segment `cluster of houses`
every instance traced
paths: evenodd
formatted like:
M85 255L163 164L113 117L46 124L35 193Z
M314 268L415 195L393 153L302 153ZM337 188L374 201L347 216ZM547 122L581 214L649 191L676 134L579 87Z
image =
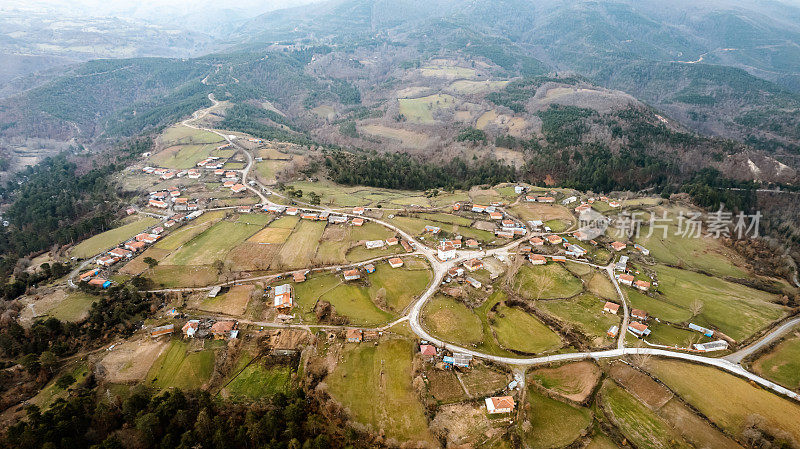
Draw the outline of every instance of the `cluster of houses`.
M639 309L632 309L630 313L632 319L633 319L638 321L632 321L628 326L628 331L639 337L650 335L651 331L645 323L650 317L646 311ZM616 303L608 301L604 305L602 312L617 315L620 307L620 305ZM612 338L617 336L619 330L618 326L614 325L607 331L607 335Z
M481 260L473 258L462 263L463 267L453 267L448 270L447 276L443 282L448 283L455 281L459 278L463 277L465 282L475 288L481 288L482 284L480 281L470 276L466 275L468 273L474 272L485 267Z
M525 235L527 230L525 225L516 221L506 214L499 208L503 206L503 203L495 202L488 206L471 203L462 203L458 202L453 205L453 211L469 210L474 213L483 214L487 214L489 219L493 221L499 221L498 227L494 230L496 237L512 239L516 236ZM426 232L438 233L439 228L432 226L426 227Z
M396 237L392 237L385 240L369 240L364 242L366 249L378 249L383 248L389 246L395 246L400 243L400 239Z
M350 328L345 331L345 338L347 342L354 343L360 343L364 341L375 341L382 335L382 331L372 330L364 330L356 328Z
M238 322L233 320L193 319L188 321L182 326L181 331L184 338L206 338L210 337L217 340L237 339L239 333ZM151 330L151 336L154 336Z
M196 169L182 170L174 170L147 166L141 169L145 174L153 175L163 180L170 180L176 178L182 178L185 176L191 179L199 179L201 175L200 171Z
M160 209L167 209L172 203L172 208L177 211L195 211L200 209L197 201L186 197L182 197L180 189L175 189L171 190L165 190L150 192L147 206Z
M101 288L105 289L111 286L112 282L104 278L100 277L101 272L100 268L95 268L82 273L79 277L80 282L86 282L90 285Z

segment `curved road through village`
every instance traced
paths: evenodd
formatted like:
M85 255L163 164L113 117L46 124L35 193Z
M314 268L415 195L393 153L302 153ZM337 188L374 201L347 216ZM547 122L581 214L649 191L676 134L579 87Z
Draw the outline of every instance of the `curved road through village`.
M401 229L380 219L369 218L373 221L395 231L415 247L415 254L421 255L427 259L433 269L433 279L424 293L411 305L406 314L383 329L407 320L412 331L420 338L451 351L464 353L484 359L521 368L556 362L589 359L615 358L630 355L646 355L679 359L712 366L747 379L784 396L800 401L800 395L788 389L748 371L739 364L742 360L778 338L794 326L800 324L800 318L791 319L770 332L755 343L724 358L713 358L700 355L662 349L625 347L626 330L630 317L627 303L613 272L613 264L601 266L582 261L573 260L605 271L616 289L620 302L623 306L623 318L616 349L609 350L559 354L536 357L506 357L489 354L462 347L442 340L430 334L420 323L420 315L425 305L437 292L449 269L471 258L493 256L508 257L512 255L519 244L537 234L531 233L502 247L484 251L458 251L456 258L446 261L439 260L432 249ZM245 168L241 171L243 184L257 194L264 205L274 205L265 194L280 196L255 180L252 187L247 180L254 161L249 150L236 142L235 138L220 131L199 126L192 123L208 114L219 102L209 95L213 106L196 112L182 123L186 126L215 133L246 154L248 162ZM332 209L304 204L304 209L319 211L332 211ZM339 214L354 217L354 215L337 210ZM256 280L252 278L236 281L243 282ZM279 325L275 327L287 327L290 325ZM72 275L68 282L72 285Z

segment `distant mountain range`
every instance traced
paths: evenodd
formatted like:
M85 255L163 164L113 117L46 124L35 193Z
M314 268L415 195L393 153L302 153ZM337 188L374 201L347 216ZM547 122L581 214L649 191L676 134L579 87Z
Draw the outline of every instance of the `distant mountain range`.
M201 33L172 36L177 48L198 53L205 46L226 45L226 51L187 59L134 58L92 62L71 68L68 73L19 80L26 92L0 102L0 143L5 142L4 157L11 158L25 146L19 139L52 139L100 144L174 121L206 103L208 93L234 104L226 124L253 127L332 144L381 148L383 140L359 130L391 127L428 136L433 147L451 145L463 126L478 126L477 117L470 121L460 110L493 110L500 115L536 123L539 109L528 110L534 100L513 95L545 95L551 89L522 93L495 86L480 92L465 93L474 82L535 79L538 86L548 77L571 88L626 93L641 101L637 109L662 118L677 132L688 130L723 139L711 146L724 153L753 155L713 161L710 150L705 159L743 179L751 175L790 183L798 166L795 156L800 149L800 9L792 3L768 1L657 2L653 1L552 1L338 0L269 12L251 19L224 19L229 27L212 39ZM410 121L399 115L400 99L439 94L453 96L458 104L435 118L435 125ZM597 96L578 95L576 107L593 109ZM515 139L546 138L533 124ZM385 140L408 152L402 138L416 139L401 133ZM497 127L483 126L492 138L504 137ZM455 94L451 83L461 80L468 82ZM152 50L163 43L156 36L148 44ZM437 65L450 68L429 77ZM749 164L771 166L753 171Z

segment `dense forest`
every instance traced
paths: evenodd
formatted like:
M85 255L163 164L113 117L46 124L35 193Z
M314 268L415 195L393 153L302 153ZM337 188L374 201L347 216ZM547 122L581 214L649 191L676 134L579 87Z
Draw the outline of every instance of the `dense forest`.
M466 161L458 157L442 163L426 162L405 153L375 154L351 153L336 150L328 153L325 157L325 165L332 180L345 185L353 185L357 184L377 187L410 190L426 190L432 188L459 189L468 189L474 185L491 184L516 180L516 169L490 157Z
M75 395L66 400L58 400L48 411L41 411L35 406L27 407L27 420L23 420L8 429L4 447L23 449L46 448L80 448L115 449L129 446L121 444L126 440L135 440L140 448L163 448L184 449L199 448L320 449L344 447L367 447L354 432L337 439L330 424L317 410L317 404L300 389L286 394L279 393L263 403L246 405L228 402L212 396L207 392L175 390L156 395L144 388L136 387L124 400L117 397L100 399L92 389L95 385L93 377L89 376Z

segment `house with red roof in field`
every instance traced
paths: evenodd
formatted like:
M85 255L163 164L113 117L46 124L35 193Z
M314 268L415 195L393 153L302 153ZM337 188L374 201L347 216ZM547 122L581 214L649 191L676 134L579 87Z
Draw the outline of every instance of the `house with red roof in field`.
M483 268L484 266L483 262L477 259L474 258L464 262L464 266L468 271L473 272Z
M101 256L103 257L99 257L96 261L96 264L105 267L113 265L115 263L120 260L118 257L108 256Z
M611 313L616 315L618 312L620 305L612 302L606 302L603 311L606 312Z
M305 271L300 271L293 273L293 281L296 283L300 283L305 281L308 270L303 270Z
M274 299L273 303L276 308L280 310L284 310L289 309L293 307L293 290L291 284L282 284L274 288Z
M356 215L363 215L365 212L365 208L363 207L354 207L352 213Z
M625 249L626 249L627 245L624 243L617 241L611 243L611 247L616 251L621 251Z
M298 208L294 207L290 207L286 209L286 214L294 216L298 214Z
M547 262L547 258L543 255L537 254L533 254L529 256L529 258L530 262L534 265L545 265Z
M453 206L453 211L459 211L461 208L461 204L459 203L455 203Z
M168 205L167 204L166 202L160 200L154 199L150 199L148 203L149 206L157 208L166 209Z
M108 252L108 254L114 257L120 258L128 258L132 257L133 253L127 249L121 248L118 247L113 249Z
M628 326L628 330L634 334L640 337L648 336L651 332L648 327L648 326L643 324L639 322L633 321Z
M246 190L246 186L242 184L235 184L235 185L231 187L231 189L234 193L238 193L242 192Z
M345 281L351 281L360 279L361 276L359 270L355 269L349 269L351 270L346 270L343 272L343 276Z
M619 275L618 280L620 283L625 285L630 286L633 284L635 278L631 275L626 274L623 274Z
M632 309L631 312L631 317L642 321L646 321L649 317L648 313L646 311L639 309Z
M468 248L477 248L479 245L478 241L474 239L468 239L466 242L467 249Z
M563 240L561 236L555 235L550 235L546 237L548 242L553 245L561 244Z
M504 215L500 212L491 212L489 215L490 219L495 220L502 220L503 216Z
M397 237L393 237L385 240L387 246L394 246L399 244L399 240Z
M111 281L101 278L93 278L88 281L88 284L97 287L104 289L108 288L112 285Z
M651 285L651 283L647 281L639 280L638 280L634 282L634 286L638 289L642 291L648 291Z
M237 173L233 171L226 171L223 175L227 178L235 178L237 177Z
M237 322L232 320L226 320L224 321L218 321L213 324L211 328L211 333L214 337L214 339L224 339L228 338L232 336L237 327Z
M543 246L544 244L544 240L538 237L534 237L530 239L529 238L529 243L533 246Z
M223 183L223 187L228 188L230 188L237 184L236 183L236 182L232 180L228 180Z
M347 329L346 334L346 341L349 342L356 343L360 343L363 339L363 333L361 329Z
M555 198L553 197L547 196L537 197L537 202L546 203L553 203L555 202Z
M436 357L437 353L436 347L432 345L423 344L419 346L420 354L424 360L428 361L432 361Z
M550 258L555 262L565 263L567 260L565 256L555 255Z
M493 397L485 398L485 403L488 414L506 414L510 413L514 410L515 404L513 397L509 396L503 396L499 397Z
M133 241L127 242L124 246L125 248L131 251L137 252L143 250L146 246L145 242L136 240L137 241Z
M365 220L363 218L355 217L357 218L353 218L351 222L353 226L361 226L364 224Z
M394 257L396 258L390 258L388 261L391 267L393 268L397 268L402 267L404 263L402 259L398 257Z
M454 259L456 256L456 250L454 246L451 242L447 241L443 241L437 248L437 256L440 260L444 261Z
M100 269L92 269L94 270L90 270L83 273L79 276L79 281L83 282L88 280L97 275L100 273Z

